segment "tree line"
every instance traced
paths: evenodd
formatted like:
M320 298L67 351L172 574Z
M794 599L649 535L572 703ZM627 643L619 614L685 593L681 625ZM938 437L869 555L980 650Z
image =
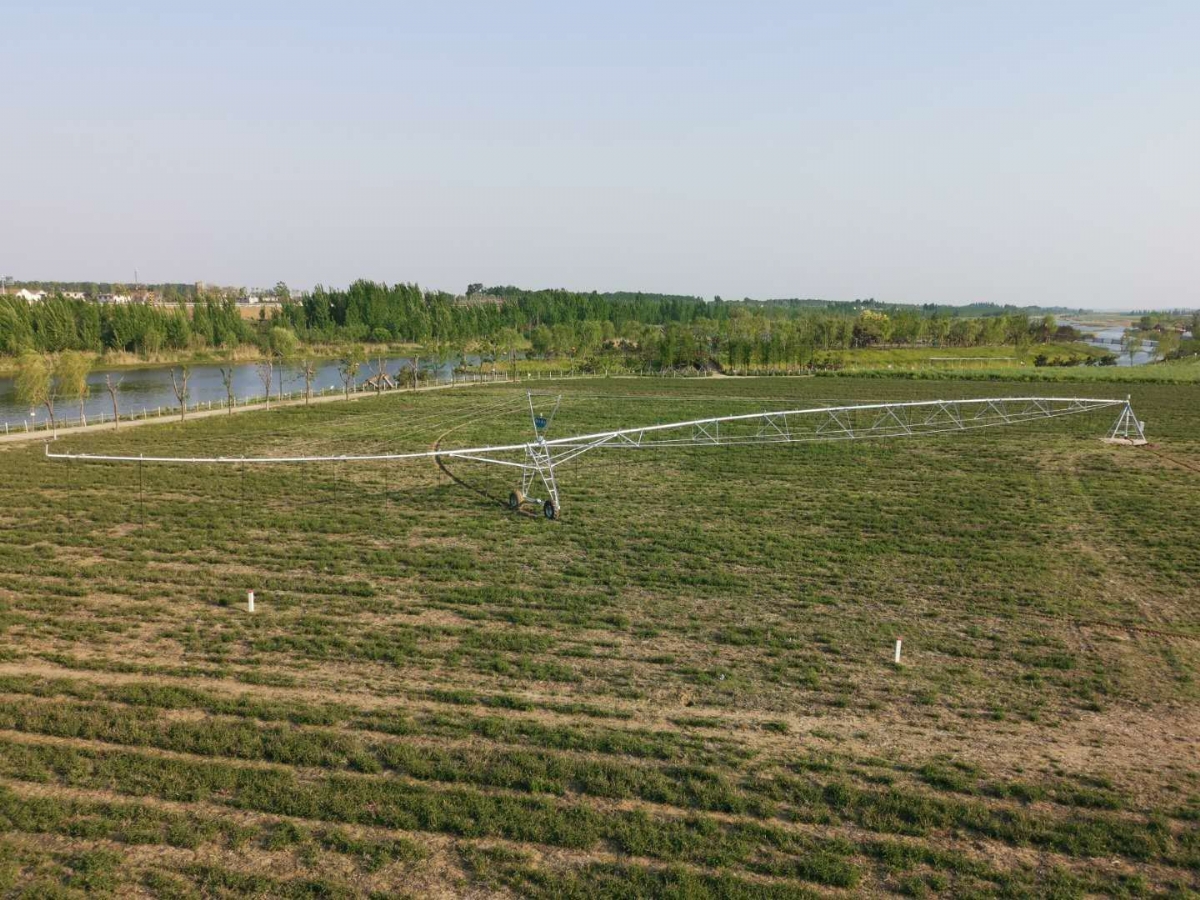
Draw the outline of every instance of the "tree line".
M537 356L585 357L602 352L636 356L642 364L666 367L717 364L733 367L810 364L816 352L876 346L928 345L954 347L1025 344L1078 338L1078 332L1057 326L1053 316L1033 316L1017 311L978 317L952 316L942 308L890 307L870 301L830 309L798 302L706 301L699 297L631 292L607 293L474 286L465 301L445 292L424 290L417 285L357 281L344 290L318 287L295 301L288 299L258 322L242 318L235 300L213 296L201 297L191 306L106 305L54 296L33 305L12 296L0 296L0 353L15 356L27 350L53 354L67 351L136 353L147 357L162 351L230 349L249 343L268 353L274 329L287 329L301 344L412 343L434 347L440 356L471 349L495 355L527 342Z
M67 351L104 352L125 352L148 356L164 350L183 350L208 347L234 347L259 338L259 329L242 319L234 301L209 298L196 303L189 312L188 307L159 307L140 304L109 305L67 298L60 294L32 304L14 296L0 295L0 353L15 356L29 349L48 354Z

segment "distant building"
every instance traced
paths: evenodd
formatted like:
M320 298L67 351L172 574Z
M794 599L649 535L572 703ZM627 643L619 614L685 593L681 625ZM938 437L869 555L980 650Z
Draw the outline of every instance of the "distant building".
M238 299L239 305L250 306L264 306L273 307L281 305L280 300L275 294L273 289L261 288L254 288L244 289L243 293Z
M19 298L31 303L42 301L46 296L46 292L41 290L37 291L31 291L27 289L20 289L13 295Z
M107 293L98 295L98 302L106 304L113 304L120 305L132 302L132 298L128 295Z
M63 292L62 296L68 299L79 300L86 300L86 295L82 292Z
M249 288L243 288L238 302L251 305L264 304L279 304L282 300L276 293L274 288L254 287Z

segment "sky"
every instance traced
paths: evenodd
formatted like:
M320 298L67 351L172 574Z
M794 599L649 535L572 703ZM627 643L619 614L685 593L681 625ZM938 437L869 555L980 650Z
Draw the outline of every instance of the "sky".
M0 274L33 280L194 281L236 285L342 286L360 277L462 292L468 283L756 297L866 298L905 303L1011 303L1118 309L1200 306L1200 2L1020 2L638 3L92 2L6 0L0 8Z

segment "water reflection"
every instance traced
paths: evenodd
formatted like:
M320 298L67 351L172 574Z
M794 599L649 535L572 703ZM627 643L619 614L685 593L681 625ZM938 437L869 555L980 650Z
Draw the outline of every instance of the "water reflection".
M118 406L123 417L178 406L171 382L171 366L156 366L106 373L119 382ZM191 366L188 386L189 406L223 406L227 395L219 364L197 364ZM45 409L32 410L17 403L12 377L0 377L0 422L8 423L11 428L23 427L27 419L31 424L43 422L47 417ZM263 397L264 389L255 362L233 363L233 393L239 401ZM112 417L112 401L106 389L104 372L93 372L88 378L92 393L84 404L84 413L90 419L100 416ZM274 368L271 391L273 397L282 388L284 394L304 391L304 376L299 365L285 364ZM312 386L314 393L343 387L337 358L318 361ZM457 362L448 362L435 371L435 365L421 360L422 377L448 381ZM412 357L389 356L383 358L384 369L394 378L412 365ZM60 401L56 406L56 418L76 420L80 414L78 401ZM373 359L361 367L355 381L360 384L376 372L377 361ZM464 360L469 365L478 365L478 357Z

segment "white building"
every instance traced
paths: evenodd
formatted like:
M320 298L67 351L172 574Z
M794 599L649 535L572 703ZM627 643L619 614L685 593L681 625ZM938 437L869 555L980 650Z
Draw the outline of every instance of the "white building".
M131 302L131 297L127 295L113 294L99 294L98 299L99 303L118 304L127 304Z
M15 296L30 303L42 301L46 296L46 291L31 291L27 289L21 289L16 292Z

